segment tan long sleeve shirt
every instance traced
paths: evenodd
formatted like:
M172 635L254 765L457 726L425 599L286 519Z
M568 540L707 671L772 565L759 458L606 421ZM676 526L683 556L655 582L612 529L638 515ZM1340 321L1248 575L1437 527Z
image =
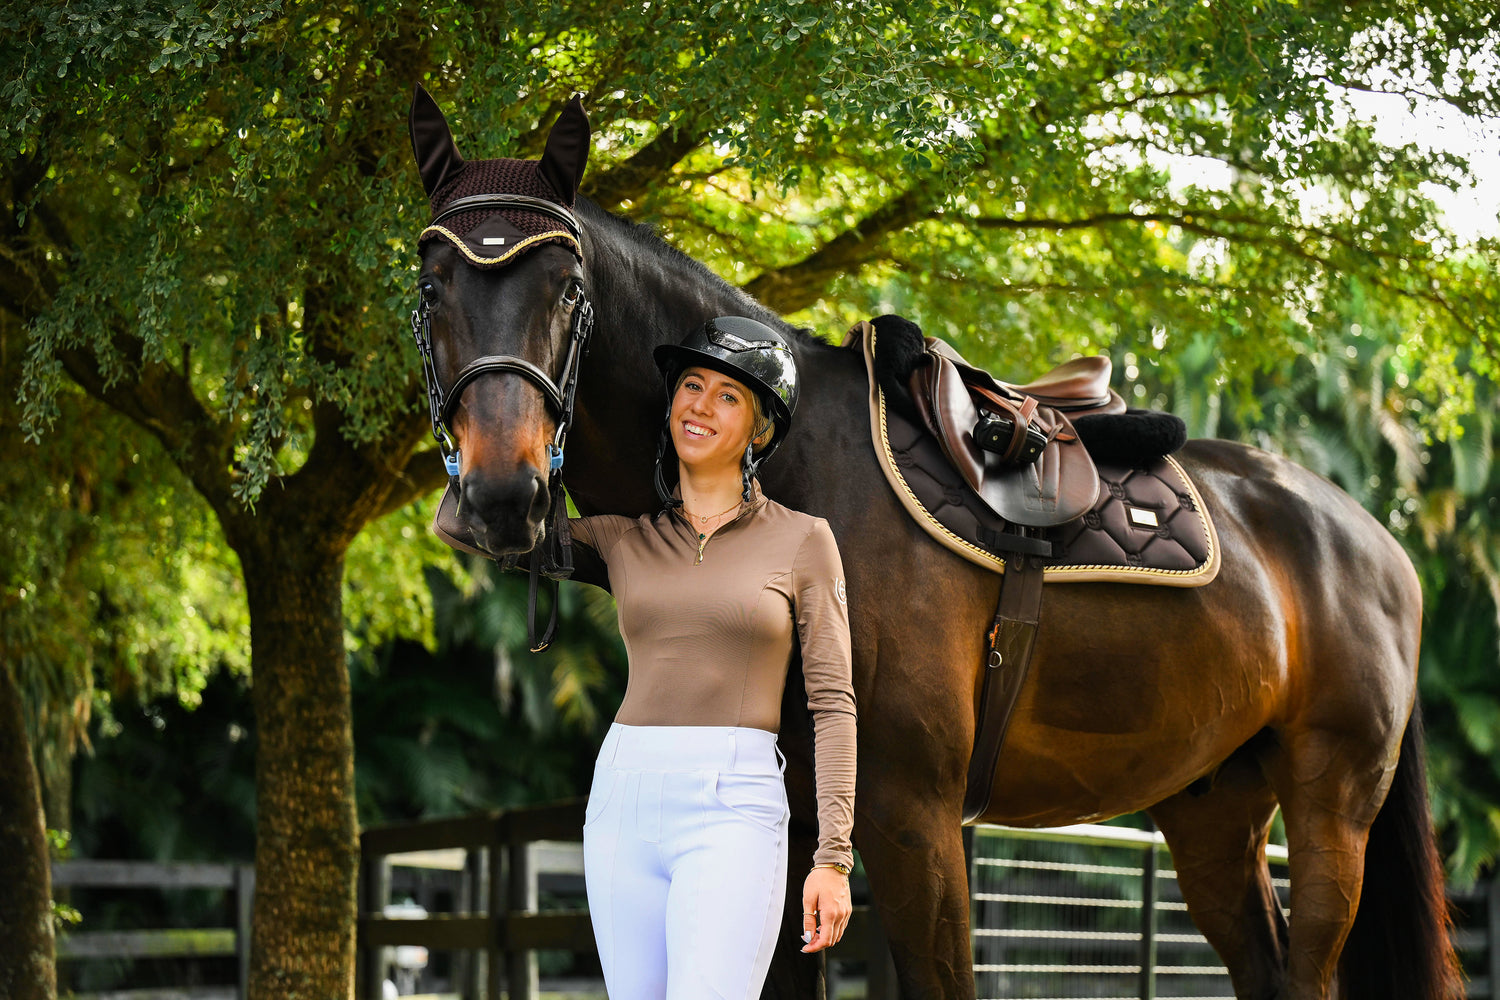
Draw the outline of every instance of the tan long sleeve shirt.
M813 862L852 864L851 834L855 777L855 707L851 677L851 649L842 565L833 535L825 521L781 506L757 493L753 501L742 504L737 516L704 540L680 513L632 518L601 515L570 520L575 541L594 550L605 564L629 658L628 690L615 720L625 725L752 727L778 733L783 690L794 650L800 645L804 682L814 722L819 843Z

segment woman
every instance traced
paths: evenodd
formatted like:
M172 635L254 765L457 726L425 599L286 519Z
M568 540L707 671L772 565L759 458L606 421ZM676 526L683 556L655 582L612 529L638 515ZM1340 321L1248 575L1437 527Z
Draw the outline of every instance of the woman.
M727 317L711 321L680 343L654 352L668 395L667 423L658 452L657 482L664 510L638 519L603 515L572 520L573 540L597 552L607 570L631 664L626 695L598 756L584 827L585 875L591 915L611 1000L758 998L779 928L786 876L788 811L776 741L783 688L793 651L799 646L809 706L814 715L819 842L803 891L804 952L820 951L839 940L849 919L855 711L850 678L850 647L841 563L827 523L764 499L753 476L786 435L798 395L795 360L780 334L749 318ZM675 491L666 488L673 464L679 480Z

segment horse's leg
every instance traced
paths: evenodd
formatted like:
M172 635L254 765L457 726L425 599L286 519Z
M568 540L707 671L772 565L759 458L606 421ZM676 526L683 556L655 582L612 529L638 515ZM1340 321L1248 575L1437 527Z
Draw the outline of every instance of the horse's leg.
M1356 734L1340 728L1290 728L1279 731L1276 748L1266 756L1266 772L1282 806L1288 842L1291 890L1288 979L1280 1000L1327 1000L1331 996L1338 960L1359 906L1367 836L1394 774L1400 721L1387 740L1373 734Z
M761 995L764 1000L822 1000L825 996L825 969L822 955L809 955L801 952L802 916L802 890L817 842L816 826L799 820L794 814L789 835L789 853L788 876L781 928L764 989Z
M818 841L812 738L813 723L806 705L805 685L799 668L788 673L782 706L782 730L777 743L786 760L785 781L791 811L786 889L782 925L762 996L766 1000L824 1000L824 955L802 953L802 891Z
M874 905L890 947L903 1000L966 1000L974 997L968 870L963 847L961 812L969 749L973 740L973 684L981 657L982 635L955 630L919 649L892 642L874 652L876 683L861 702L861 750L854 837L869 878ZM967 582L959 578L950 583L954 590L941 596L949 608L961 608ZM972 671L954 670L954 663L975 663Z
M869 876L875 908L890 943L902 1000L963 1000L974 997L969 891L958 800L946 803L923 795L921 789L890 784L875 792L866 792L867 803L859 809L856 826L859 848Z
M1277 803L1250 746L1241 749L1220 768L1207 792L1183 791L1148 810L1168 842L1180 889L1195 924L1219 955L1229 971L1236 996L1242 1000L1275 1000L1286 978L1286 927L1263 854Z

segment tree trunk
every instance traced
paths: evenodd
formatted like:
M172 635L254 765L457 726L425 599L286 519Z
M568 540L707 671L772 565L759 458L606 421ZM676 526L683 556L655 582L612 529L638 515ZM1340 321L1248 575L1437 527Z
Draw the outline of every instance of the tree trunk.
M276 517L265 511L255 521L253 536L235 546L241 557L251 620L253 699L258 738L256 879L249 1000L339 1000L352 996L356 921L357 824L354 803L351 709L342 624L343 545L305 536L310 518Z
M50 903L50 865L38 781L28 741L20 697L9 667L0 659L0 887L0 998L7 1000L52 1000L56 994L55 949Z

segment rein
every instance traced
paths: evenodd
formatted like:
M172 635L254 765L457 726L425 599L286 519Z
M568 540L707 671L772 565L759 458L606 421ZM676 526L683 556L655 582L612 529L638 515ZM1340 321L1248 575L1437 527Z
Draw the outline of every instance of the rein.
M550 506L543 537L529 564L528 639L532 653L546 650L554 636L558 617L557 582L571 576L573 569L570 532L566 520L561 471L567 434L572 422L581 363L588 350L596 314L581 282L575 282L564 302L572 307L567 354L556 382L536 364L515 355L484 355L466 364L445 393L436 370L431 334L431 306L421 294L411 314L411 331L421 357L432 431L449 477L449 487L460 501L460 453L448 425L466 387L485 374L517 374L539 389L559 419L553 441L548 444ZM432 226L456 214L485 210L520 209L545 214L563 223L581 248L581 228L574 215L558 204L523 195L497 193L471 196L452 202L433 219ZM550 620L544 633L538 639L535 615L539 582L542 575L553 581L553 596ZM513 567L518 557L508 557L505 568Z

